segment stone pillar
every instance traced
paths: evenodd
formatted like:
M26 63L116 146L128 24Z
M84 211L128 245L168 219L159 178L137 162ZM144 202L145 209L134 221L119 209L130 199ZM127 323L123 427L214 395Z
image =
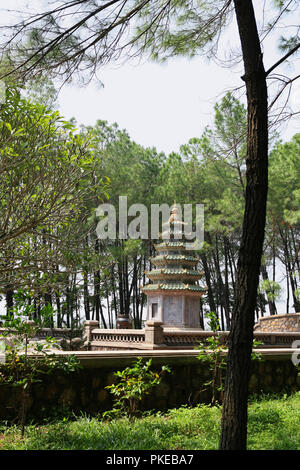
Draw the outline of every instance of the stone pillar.
M159 346L164 344L164 340L163 329L161 325L164 323L160 321L147 321L145 327L145 343Z
M84 324L84 339L85 344L90 343L92 338L92 330L96 328L99 328L99 323L98 321L90 320L86 320Z

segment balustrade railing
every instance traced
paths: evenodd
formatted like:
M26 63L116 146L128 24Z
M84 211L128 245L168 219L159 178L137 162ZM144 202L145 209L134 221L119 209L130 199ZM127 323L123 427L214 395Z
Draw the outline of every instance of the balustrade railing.
M93 329L92 332L92 336L91 340L94 341L120 342L140 343L145 341L145 334L144 330L132 330L128 329L124 330L111 330Z
M94 350L101 349L114 349L118 348L125 349L160 349L172 348L176 349L183 348L191 349L202 343L206 343L208 338L217 334L219 335L223 344L227 344L229 331L215 333L210 331L194 330L184 330L169 328L164 328L161 322L147 322L144 329L100 329L98 321L86 321L84 337L85 343L85 348ZM291 347L294 341L300 340L300 332L276 332L254 331L254 338L262 343L259 347L272 348ZM75 332L71 329L61 328L41 328L37 330L35 337L41 339L45 338L48 336L56 338L71 339L76 335L80 336L80 332ZM5 331L5 328L0 328L0 338Z
M207 339L218 334L222 344L227 345L229 331L215 333L210 331L184 330L163 328L161 322L147 322L145 328L140 330L133 329L131 330L105 330L97 328L91 329L86 336L89 340L90 345L92 349L97 349L122 347L128 349L148 349L152 347L163 349L168 348L193 348L201 343L207 343ZM300 332L276 332L272 333L260 332L254 332L254 338L262 343L259 347L290 347L295 340L300 340Z
M34 335L35 338L44 338L48 337L61 338L72 338L77 335L80 336L80 331L64 328L38 328ZM0 328L0 338L2 335L8 331L4 328Z

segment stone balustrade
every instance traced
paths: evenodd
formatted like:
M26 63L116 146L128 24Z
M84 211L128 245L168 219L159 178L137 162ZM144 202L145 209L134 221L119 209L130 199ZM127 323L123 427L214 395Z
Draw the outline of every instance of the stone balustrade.
M192 347L192 348L200 343L206 343L208 338L212 337L217 334L211 331L206 331L195 329L186 330L172 329L164 329L164 342L166 346L174 348L188 347ZM223 344L226 344L228 332L219 332L218 334Z
M92 336L91 340L92 344L107 343L124 343L125 346L129 343L133 345L137 345L145 342L145 334L144 330L124 329L109 329L105 330L101 329L94 329L92 332Z
M75 330L68 328L38 328L35 334L36 339L37 338L44 338L48 337L59 338L67 338L65 339L71 338L75 336L80 336L80 332L79 330ZM0 336L4 333L6 332L6 328L0 328ZM36 325L35 323L30 321L31 322L26 322L33 326L37 326ZM98 325L98 322L95 323Z
M51 337L56 338L63 338L68 339L74 336L74 332L70 329L64 328L42 328L38 330L37 329L36 337L41 338Z
M51 350L57 351L57 349L70 350L75 350L82 349L83 346L82 333L79 329L61 328L38 328L34 321L29 321L26 322L33 327L37 328L35 332L34 331L34 336L29 338L29 344L33 345L36 343L45 343L46 338L54 338L55 342L51 346ZM0 328L0 338L6 335L7 330L4 328ZM4 343L8 344L13 345L10 338L10 333Z
M201 343L206 343L208 338L217 334L210 331L204 331L196 328L192 329L168 328L158 321L148 321L143 329L100 329L98 321L90 320L85 322L84 331L84 349L93 351L118 350L144 350L167 349L193 349ZM300 341L300 330L294 331L268 331L267 329L254 327L254 338L262 343L260 347L265 348L274 347L278 348L291 347L294 341ZM74 336L79 336L78 332L74 334L74 330L63 328L39 328L36 333L35 338L41 340L47 337L52 337L56 339L67 340L71 341ZM223 344L226 345L229 333L228 331L223 331L218 333ZM255 326L268 324L268 317L265 317ZM0 328L0 338L5 329ZM288 314L297 318L300 314ZM282 314L277 317L285 317ZM75 343L72 349L76 349ZM82 343L79 348L82 349Z
M195 329L164 328L162 323L158 321L147 321L144 329L139 330L135 329L109 329L98 329L98 322L87 322L86 333L85 337L86 341L86 348L93 351L102 350L129 350L174 349L193 349L201 343L206 343L208 338L218 334L223 344L226 345L229 333L228 331L224 331L217 333ZM261 343L260 347L277 347L291 347L293 342L300 339L300 332L274 332L254 331L254 338Z

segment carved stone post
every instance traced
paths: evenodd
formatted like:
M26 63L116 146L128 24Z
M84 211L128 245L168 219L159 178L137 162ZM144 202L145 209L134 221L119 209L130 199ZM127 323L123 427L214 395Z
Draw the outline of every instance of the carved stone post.
M98 321L90 320L86 320L84 324L85 325L84 330L84 344L88 346L92 339L92 330L99 327L99 323Z
M157 321L150 321L150 320L146 322L145 329L145 343L155 346L163 345L164 343L164 338L163 329L161 325L163 325L163 322Z

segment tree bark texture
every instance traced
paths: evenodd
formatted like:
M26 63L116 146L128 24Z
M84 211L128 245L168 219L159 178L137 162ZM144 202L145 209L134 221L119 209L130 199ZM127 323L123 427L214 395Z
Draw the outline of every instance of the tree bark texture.
M237 271L236 295L228 346L227 371L223 405L220 450L246 450L247 434L247 408L249 376L253 338L254 317L264 236L268 182L268 123L266 78L253 7L251 0L234 0L235 9L242 49L245 72L243 79L246 84L248 111L248 125L246 169L246 184L245 207L242 234Z

